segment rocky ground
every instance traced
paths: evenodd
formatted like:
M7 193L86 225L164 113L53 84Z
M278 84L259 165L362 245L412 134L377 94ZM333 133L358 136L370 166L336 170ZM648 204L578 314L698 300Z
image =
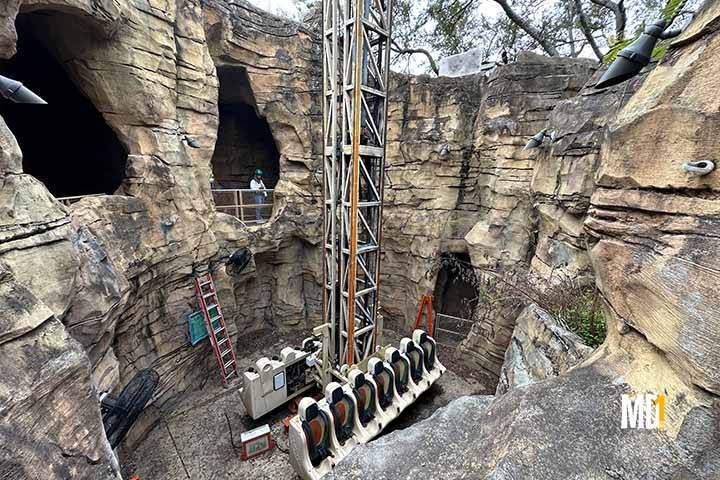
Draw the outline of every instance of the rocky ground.
M245 412L237 392L237 381L231 388L224 388L211 377L204 388L189 395L173 408L162 411L155 426L132 452L121 452L121 461L126 478L135 473L142 479L165 480L189 479L198 480L231 479L293 480L297 478L288 460L288 443L282 420L292 414L287 408L281 407L257 420L252 420ZM440 350L441 360L446 362L450 369L419 400L390 425L383 434L404 428L432 415L435 411L461 396L485 393L494 390L492 385L482 385L472 378L466 379L452 371L452 353ZM245 341L238 346L238 352L242 352L240 363L241 370L248 368L258 357L276 354L285 346L296 344L302 335L278 337L270 332L254 336L251 342ZM239 457L239 434L266 423L270 424L273 439L277 447L271 452L247 461L241 461ZM387 341L396 345L401 335L387 330Z

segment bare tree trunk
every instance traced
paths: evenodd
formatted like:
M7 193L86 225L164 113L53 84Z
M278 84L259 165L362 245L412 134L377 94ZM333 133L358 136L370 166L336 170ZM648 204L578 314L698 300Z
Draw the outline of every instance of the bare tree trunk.
M596 41L590 28L588 20L582 8L581 0L575 0L575 6L577 13L581 29L598 60L602 62L604 57L598 46Z
M534 27L527 21L515 12L506 0L493 0L501 6L510 20L517 25L535 40L549 56L559 56L559 53L554 45L542 36L541 32Z
M570 21L567 28L570 48L570 54L571 58L575 58L579 55L580 51L576 51L576 41L574 36L575 14L574 9L568 4L568 14L570 18ZM582 51L582 45L580 49Z
M603 7L612 11L615 17L616 33L616 42L622 42L625 38L625 32L627 21L626 8L625 10L624 0L620 0L616 3L611 0L590 0L591 2Z

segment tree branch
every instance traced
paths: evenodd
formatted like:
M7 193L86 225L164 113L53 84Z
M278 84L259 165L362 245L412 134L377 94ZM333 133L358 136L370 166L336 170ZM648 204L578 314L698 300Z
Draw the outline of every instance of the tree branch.
M539 44L548 55L553 56L559 56L559 53L554 45L544 38L541 32L534 27L527 21L518 15L512 8L506 0L493 0L502 7L509 19L523 30Z
M425 49L421 48L406 48L400 47L393 39L392 44L392 50L396 53L400 55L408 55L421 54L425 55L429 62L431 68L433 72L437 75L439 75L439 69L433 57L429 51Z
M615 17L616 33L616 42L622 42L625 38L625 32L627 20L626 9L625 10L624 0L620 0L616 3L611 0L589 0L593 3L612 11Z
M476 0L468 0L464 5L460 7L451 20L453 22L457 22L460 18L461 16L465 14L470 7L474 5L475 1Z
M575 0L575 6L578 16L580 26L583 33L592 49L599 61L603 62L602 61L604 57L598 46L596 41L590 28L588 19L584 12L582 8L581 0Z

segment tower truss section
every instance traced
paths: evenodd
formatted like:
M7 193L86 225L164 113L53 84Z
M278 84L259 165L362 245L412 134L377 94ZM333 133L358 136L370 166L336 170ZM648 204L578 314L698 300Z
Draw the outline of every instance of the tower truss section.
M325 149L323 165L324 201L324 318L330 329L330 358L335 367L359 363L374 352L378 331L378 297L385 156L386 150L388 93L392 0L323 0L323 136Z

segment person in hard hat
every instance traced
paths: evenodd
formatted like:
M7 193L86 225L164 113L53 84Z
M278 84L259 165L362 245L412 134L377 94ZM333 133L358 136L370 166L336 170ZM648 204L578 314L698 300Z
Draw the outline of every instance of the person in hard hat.
M263 219L262 216L261 205L265 203L265 199L267 196L266 188L262 179L263 171L260 169L256 169L255 174L250 183L250 189L255 191L254 199L255 201L256 220L260 223Z

